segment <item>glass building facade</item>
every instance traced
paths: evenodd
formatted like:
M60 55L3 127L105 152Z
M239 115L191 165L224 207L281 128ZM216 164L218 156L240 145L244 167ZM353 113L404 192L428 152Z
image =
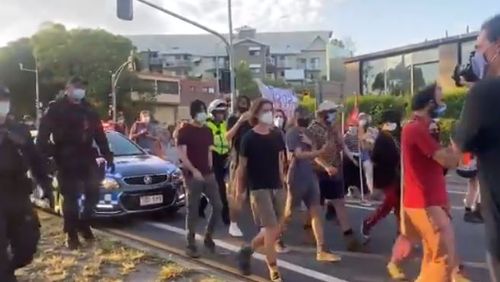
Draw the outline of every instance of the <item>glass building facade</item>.
M359 78L354 78L350 80L353 84L348 86L348 91L356 92L360 92L364 95L411 95L427 85L446 79L450 80L452 75L455 64L467 64L469 61L470 54L475 48L475 34L469 34L464 37L460 36L453 38L446 38L399 48L356 57L346 61L347 65L351 64L351 70L359 69ZM359 87L354 86L359 83ZM354 73L347 75L354 75Z

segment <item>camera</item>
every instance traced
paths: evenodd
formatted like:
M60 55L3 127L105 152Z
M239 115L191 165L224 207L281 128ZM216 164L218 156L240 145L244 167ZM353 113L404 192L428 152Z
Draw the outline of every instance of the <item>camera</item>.
M469 57L469 61L465 66L463 65L457 65L454 70L454 72L452 78L454 81L456 86L458 87L462 87L466 86L461 82L461 77L463 77L465 81L473 83L478 81L481 79L474 73L473 68L472 59L475 55L475 51L472 51Z

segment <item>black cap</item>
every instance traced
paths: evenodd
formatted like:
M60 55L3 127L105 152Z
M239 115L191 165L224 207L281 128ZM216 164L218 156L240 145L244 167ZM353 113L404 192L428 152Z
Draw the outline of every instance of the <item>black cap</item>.
M398 111L391 109L389 110L387 110L382 113L381 120L382 123L400 123L402 117L402 113Z
M0 85L0 99L9 99L10 97L10 91L6 86Z

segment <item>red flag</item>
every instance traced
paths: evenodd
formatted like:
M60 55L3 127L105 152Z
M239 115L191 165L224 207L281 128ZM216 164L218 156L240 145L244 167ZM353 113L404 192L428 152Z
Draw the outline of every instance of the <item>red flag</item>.
M346 125L357 125L358 123L359 108L358 99L358 95L356 92L355 96L354 105L352 110L347 121L348 124Z

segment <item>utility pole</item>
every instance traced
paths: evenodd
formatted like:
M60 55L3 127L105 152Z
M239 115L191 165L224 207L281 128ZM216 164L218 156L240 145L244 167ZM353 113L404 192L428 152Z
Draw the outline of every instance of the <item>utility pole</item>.
M229 56L230 78L231 100L231 113L234 113L236 109L236 96L235 83L234 62L233 37L232 15L232 0L228 0L228 14L229 36Z
M36 114L35 118L37 127L38 125L42 115L40 102L39 81L39 74L36 59L35 60L35 69L30 69L24 68L23 64L19 62L19 67L21 71L30 72L34 73L35 75L35 106Z
M216 92L218 98L220 95L220 80L219 63L219 58L216 54L215 58L216 76Z

